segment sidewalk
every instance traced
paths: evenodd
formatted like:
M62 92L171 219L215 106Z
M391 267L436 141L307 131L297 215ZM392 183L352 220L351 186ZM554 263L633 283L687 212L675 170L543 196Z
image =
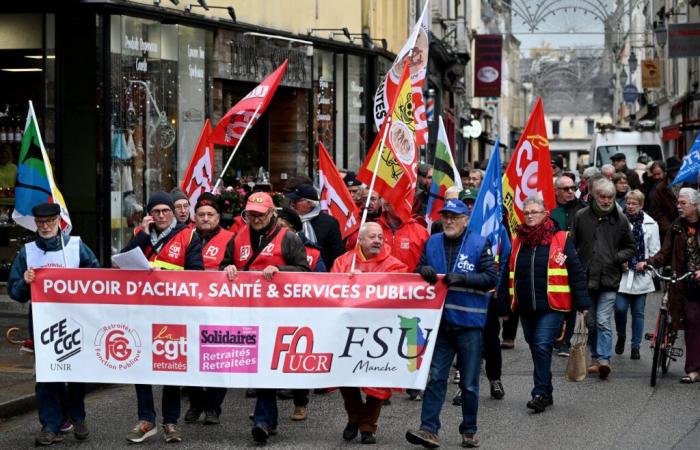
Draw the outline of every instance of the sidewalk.
M0 391L0 420L35 409L34 374L33 370L34 362L33 354L19 352L19 346L10 344L5 338L8 328L17 327L21 329L13 335L16 339L22 339L28 336L27 329L27 314L28 306L11 300L5 293L5 286L0 286L0 385L4 387Z

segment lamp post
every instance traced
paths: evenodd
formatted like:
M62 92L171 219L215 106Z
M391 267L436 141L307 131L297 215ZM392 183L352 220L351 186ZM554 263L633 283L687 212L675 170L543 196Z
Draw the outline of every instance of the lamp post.
M622 71L620 75L620 81L622 86L624 87L627 83L628 79L628 75L625 70L624 66L623 65Z
M657 44L663 49L667 41L667 29L663 20L658 22L655 22L654 32Z
M638 66L638 60L634 51L632 51L628 59L628 63L630 70L630 74L634 74Z

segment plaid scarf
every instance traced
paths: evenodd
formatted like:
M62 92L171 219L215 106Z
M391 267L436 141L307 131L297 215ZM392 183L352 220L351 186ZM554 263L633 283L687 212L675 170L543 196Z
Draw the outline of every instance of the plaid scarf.
M630 269L634 268L639 261L643 261L645 258L645 249L643 225L644 215L643 211L641 211L635 215L631 215L624 211L632 227L632 231L635 239L635 252L629 262Z

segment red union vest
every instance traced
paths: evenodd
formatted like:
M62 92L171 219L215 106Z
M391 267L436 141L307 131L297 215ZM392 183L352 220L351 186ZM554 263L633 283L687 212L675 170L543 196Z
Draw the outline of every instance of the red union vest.
M320 252L317 248L310 246L305 246L306 253L307 257L307 261L310 267L312 272L315 271L316 266L320 258Z
M219 270L219 266L225 254L227 243L230 241L234 234L228 230L220 229L218 233L209 240L203 247L202 254L205 270L214 271Z
M553 235L550 247L547 275L547 295L549 307L554 310L559 311L570 311L572 307L572 299L566 266L566 257L564 253L566 238L568 233L564 231L558 231ZM509 293L511 301L511 309L515 310L517 306L517 299L515 291L515 264L520 250L521 244L520 240L516 237L513 242L512 251L509 266Z
M270 265L275 266L280 266L286 264L282 254L282 241L287 229L280 229L276 225L269 233L276 233L275 237L261 250L247 270L261 270ZM247 225L237 233L234 239L233 260L234 264L239 270L245 268L253 254L250 238L250 227Z
M186 251L192 239L195 229L192 227L185 227L177 233L162 247L158 253L155 253L150 243L145 252L152 267L169 270L184 270L186 258Z

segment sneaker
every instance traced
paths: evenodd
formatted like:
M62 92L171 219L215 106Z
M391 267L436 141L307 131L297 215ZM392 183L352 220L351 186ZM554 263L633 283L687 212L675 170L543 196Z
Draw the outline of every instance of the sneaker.
M611 371L610 365L606 363L602 363L601 365L600 363L598 374L600 379L603 380L607 379Z
M458 369L455 373L453 380L453 384L459 384L461 380L461 377L460 372Z
M534 410L535 413L539 413L544 412L547 406L551 406L553 403L553 398L546 398L540 395L535 395L533 399L527 402L526 406L530 409Z
M630 356L632 360L639 360L640 358L640 353L639 349L635 348L632 348L631 350L631 354Z
M89 430L86 425L85 421L81 421L75 423L73 427L73 432L75 439L80 440L86 440L89 436Z
M352 441L353 440L357 437L359 430L358 431L358 426L350 423L348 423L344 429L343 432L342 436L344 440L348 441Z
M181 433L176 424L163 424L164 438L166 443L176 443L182 441L182 437Z
M557 356L562 357L570 357L569 346L565 344L561 344L563 345L560 345L557 351Z
M199 419L203 411L203 410L198 408L190 407L187 411L184 417L184 421L187 423L196 423Z
M219 414L220 416L220 414L213 410L206 410L204 413L204 417L203 424L206 425L215 425L220 424Z
M452 403L455 406L461 406L462 402L461 395L461 389L457 391L457 392L453 398Z
M615 352L617 355L621 355L624 353L625 341L625 337L621 336L618 336L615 347Z
M35 444L38 446L49 446L55 443L63 442L63 437L58 433L43 430L38 433L35 439Z
M515 341L511 340L504 339L501 343L501 349L513 349L514 347L514 342Z
M407 431L405 436L408 442L412 444L419 445L428 448L438 448L440 445L440 441L438 435L427 430L423 429L420 429L416 431L411 430Z
M462 435L462 447L469 448L476 448L480 446L480 441L476 438L474 433L466 433Z
M148 438L153 436L157 434L157 430L152 422L146 421L139 421L135 427L129 432L127 436L127 440L134 443L138 443L142 442Z
M374 433L370 432L361 432L361 443L364 444L376 444L376 438Z
M71 420L69 419L65 419L61 424L59 430L59 434L66 434L73 430L73 424Z
M599 372L600 364L596 361L597 362L593 362L587 369L587 373L590 374L598 374Z
M266 443L270 435L271 435L269 427L263 424L256 424L252 429L252 435L255 442L262 443Z
M499 400L504 398L505 394L505 392L501 381L499 380L494 380L490 382L490 394L491 398Z
M308 411L307 407L303 406L295 406L294 411L291 417L292 421L302 421L307 419L308 415Z

